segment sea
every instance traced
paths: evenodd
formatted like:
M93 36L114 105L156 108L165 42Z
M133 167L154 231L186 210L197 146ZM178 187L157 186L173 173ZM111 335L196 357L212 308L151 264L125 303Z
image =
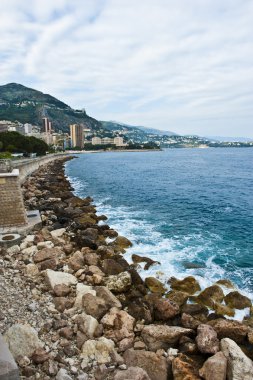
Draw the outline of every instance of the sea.
M133 253L151 258L159 262L146 271L141 267L140 272L143 277L155 276L166 283L170 277L184 278L189 275L195 276L203 287L209 286L219 279L230 279L242 293L253 299L253 148L210 148L208 149L166 149L162 151L136 152L110 152L79 154L77 158L66 163L66 173L75 190L75 194L82 197L91 196L99 214L105 214L108 218L107 223L121 235L125 236L133 242L133 247L128 250L124 257L130 262Z

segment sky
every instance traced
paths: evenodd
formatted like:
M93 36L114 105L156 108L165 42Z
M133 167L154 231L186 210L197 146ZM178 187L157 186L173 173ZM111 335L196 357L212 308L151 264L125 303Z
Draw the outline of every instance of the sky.
M88 114L99 120L114 120L128 124L168 130L181 134L196 134L204 136L253 136L253 0L24 0L0 0L0 84L16 82L53 95L76 109L84 108Z

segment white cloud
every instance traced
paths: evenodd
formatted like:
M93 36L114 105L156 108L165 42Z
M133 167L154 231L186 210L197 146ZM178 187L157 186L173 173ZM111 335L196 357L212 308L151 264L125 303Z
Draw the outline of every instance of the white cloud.
M253 114L252 108L253 94L253 45L252 26L253 2L249 0L191 0L156 0L135 1L131 0L92 0L88 1L76 0L69 1L65 0L36 0L24 2L17 0L1 0L0 9L2 20L0 27L0 82L4 83L16 81L52 94L76 108L85 107L89 114L99 119L110 119L164 129L174 130L179 133L217 134L244 135L253 136L251 122Z

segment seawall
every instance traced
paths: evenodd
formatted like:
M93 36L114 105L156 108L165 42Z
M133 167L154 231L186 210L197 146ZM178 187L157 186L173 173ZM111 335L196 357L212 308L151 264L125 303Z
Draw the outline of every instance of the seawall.
M13 161L13 166L15 169L19 169L19 177L21 185L24 181L25 181L26 177L36 170L41 166L53 161L57 159L67 157L68 155L64 153L61 153L57 154L51 154L46 156L35 158L24 159L16 161Z

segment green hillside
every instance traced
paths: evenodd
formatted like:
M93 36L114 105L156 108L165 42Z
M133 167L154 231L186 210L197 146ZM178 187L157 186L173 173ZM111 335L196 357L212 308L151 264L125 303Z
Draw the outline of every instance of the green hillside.
M29 123L41 126L42 124L42 117L48 117L53 123L53 128L57 131L62 130L68 133L69 129L69 125L75 123L83 123L88 127L95 131L101 128L101 123L95 119L88 116L84 110L75 110L52 96L16 83L10 83L0 87L0 120L18 121L22 123Z

